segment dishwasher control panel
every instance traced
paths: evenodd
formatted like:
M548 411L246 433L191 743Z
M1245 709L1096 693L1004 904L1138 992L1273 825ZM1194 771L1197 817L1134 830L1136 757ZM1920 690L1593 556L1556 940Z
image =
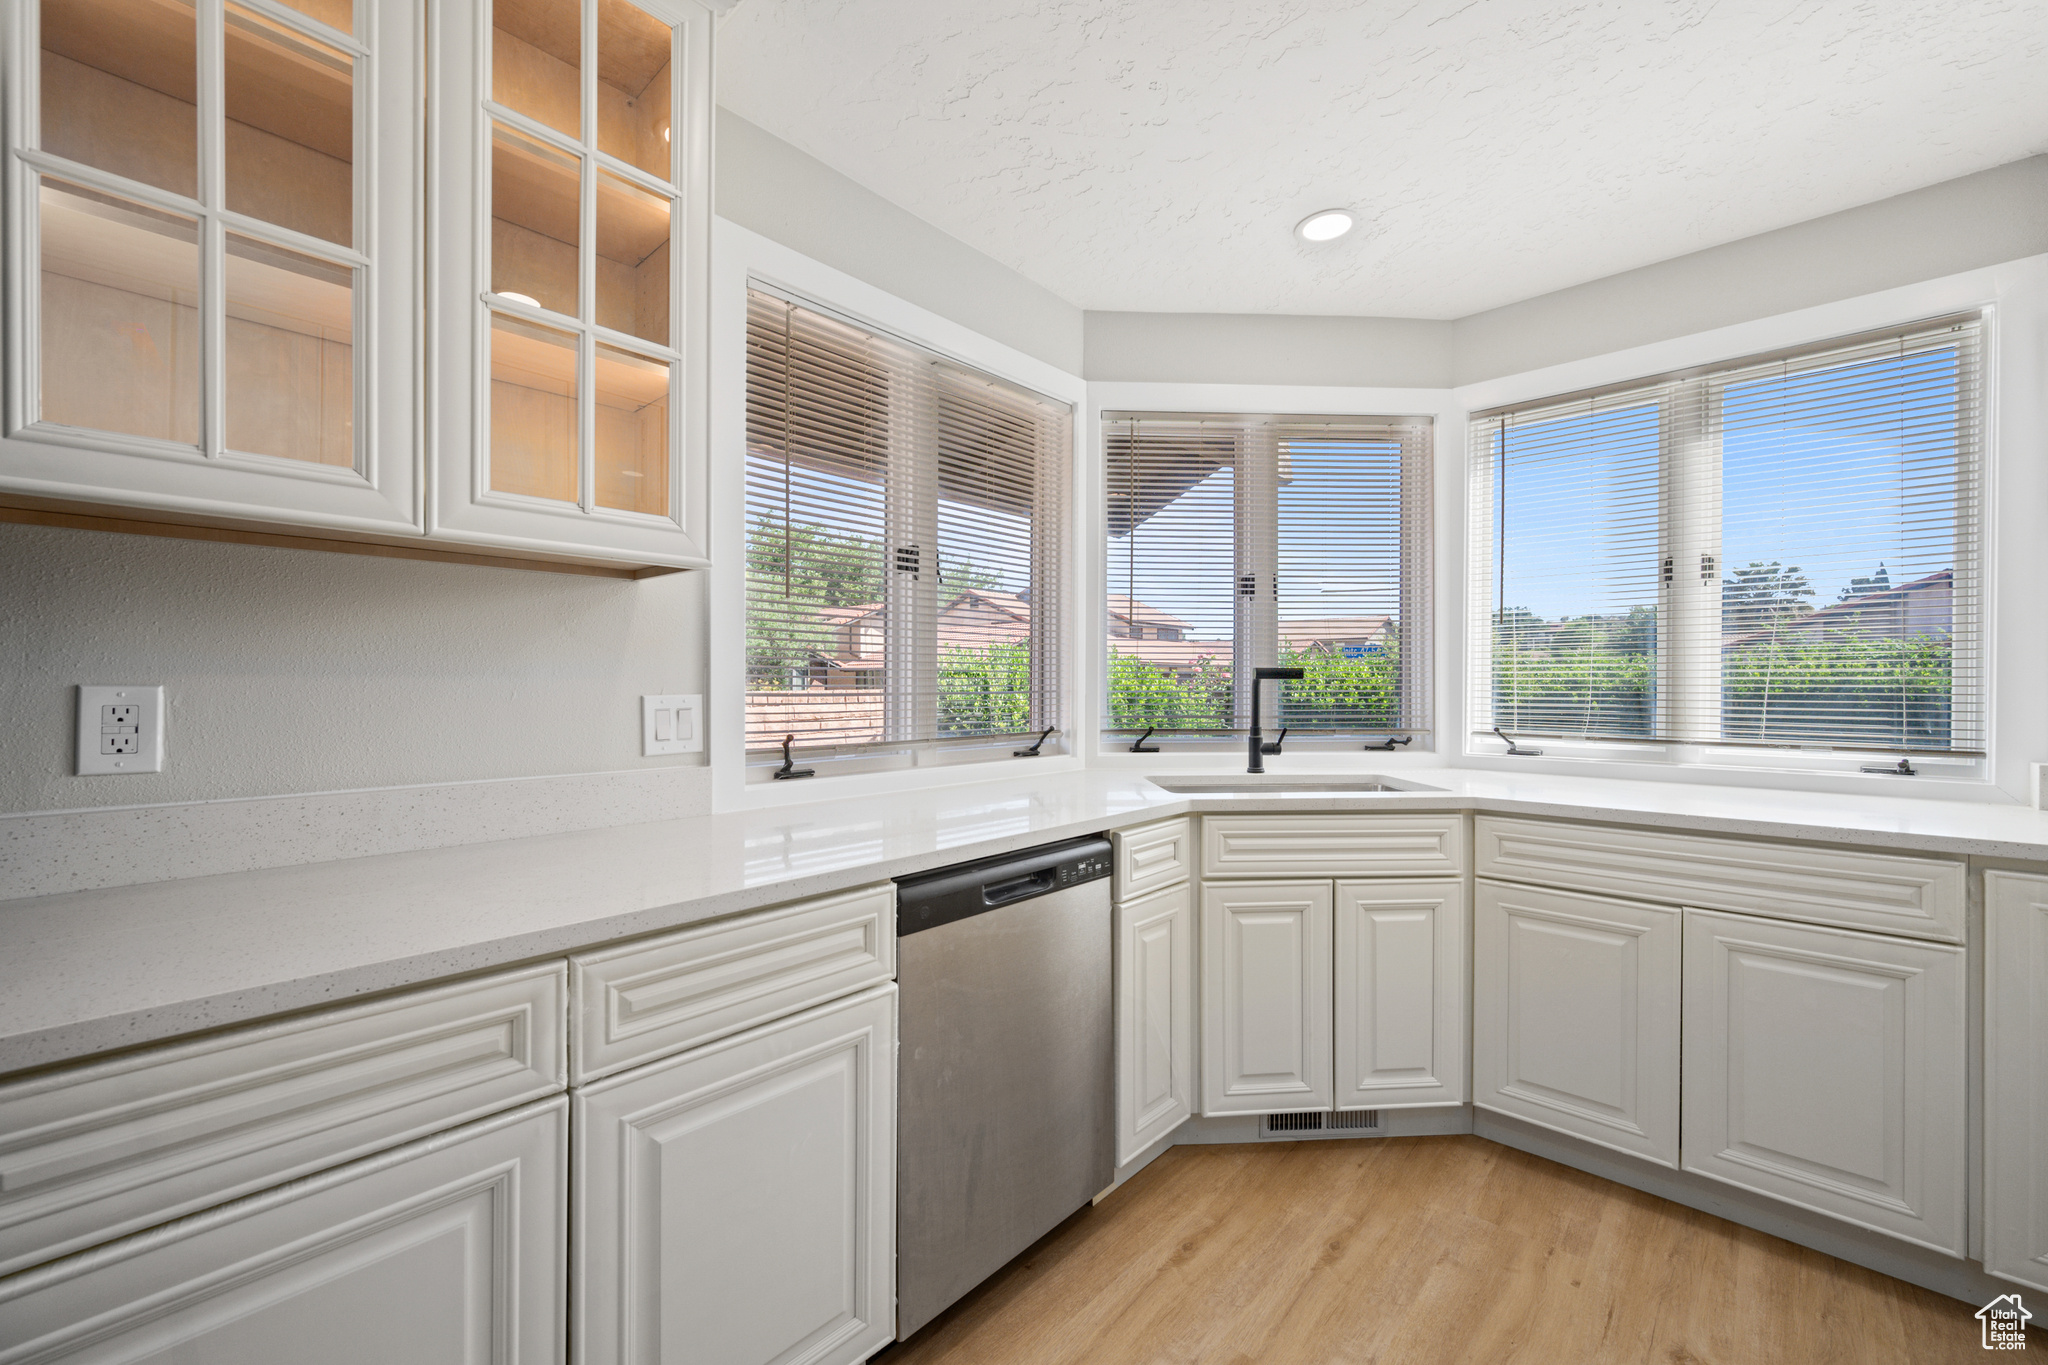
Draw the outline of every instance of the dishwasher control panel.
M1092 854L1079 860L1064 864L1058 868L1058 884L1063 887L1106 877L1111 874L1111 860L1109 854Z

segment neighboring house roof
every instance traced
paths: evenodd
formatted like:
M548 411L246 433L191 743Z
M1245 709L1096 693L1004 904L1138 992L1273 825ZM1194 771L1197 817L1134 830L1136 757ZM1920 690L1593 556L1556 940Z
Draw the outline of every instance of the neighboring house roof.
M1108 641L1113 652L1138 658L1155 667L1190 670L1204 659L1228 667L1233 659L1234 644L1230 641L1173 640L1114 638Z
M1278 633L1283 644L1296 648L1300 648L1317 644L1375 640L1387 634L1391 625L1391 617L1384 615L1366 617L1303 619L1283 619L1278 624Z
M1954 571L1945 569L1908 582L1850 598L1813 611L1786 617L1773 628L1723 636L1722 649L1781 638L1788 630L1807 631L1849 625L1856 617L1873 611L1907 607L1916 598L1952 596ZM1945 629L1951 622L1945 618L1940 624Z
M1173 629L1185 634L1189 627L1183 619L1127 595L1110 594L1107 599L1108 610L1111 615L1138 625L1156 629L1162 627Z

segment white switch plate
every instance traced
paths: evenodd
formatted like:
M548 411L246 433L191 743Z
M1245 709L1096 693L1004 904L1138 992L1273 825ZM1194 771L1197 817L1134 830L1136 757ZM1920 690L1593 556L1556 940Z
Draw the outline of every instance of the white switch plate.
M164 691L162 685L80 685L77 724L77 769L78 775L144 773L161 772L163 767Z
M702 752L703 747L701 716L701 695L643 695L643 756Z

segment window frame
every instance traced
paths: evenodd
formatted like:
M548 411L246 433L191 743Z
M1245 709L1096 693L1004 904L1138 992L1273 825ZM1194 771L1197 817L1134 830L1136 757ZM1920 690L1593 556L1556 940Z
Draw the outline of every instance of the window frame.
M941 497L939 423L931 412L889 413L889 425L925 433L926 448L895 434L887 441L882 498L883 736L877 740L796 748L798 761L817 775L845 776L947 768L1020 756L1020 741L1051 731L1035 756L1053 758L1073 755L1069 603L1074 525L1074 442L1080 404L1028 381L823 301L806 291L748 271L744 279L742 339L751 335L751 299L757 292L912 352L920 362L971 381L990 381L1065 412L1063 439L1039 443L1040 455L1052 451L1053 463L1035 468L1034 519L1051 512L1053 530L1032 536L1030 600L1049 606L1031 613L1031 729L949 736L937 735L939 647L935 631L945 592L936 575L943 546L938 527ZM782 761L779 746L748 748L742 724L739 751L748 788L769 784ZM740 472L738 606L743 640L749 606L745 562L750 542L748 475ZM898 573L895 555L905 545L918 554L918 573ZM946 379L934 378L912 397L922 406L934 404ZM742 413L751 382L743 343L738 374ZM742 657L740 715L745 717L747 670Z
M1879 760L1908 754L1920 778L1988 781L1995 751L1991 613L1996 522L1991 496L1998 408L1996 303L1942 298L1941 305L1890 321L1858 316L1851 326L1818 328L1775 345L1723 350L1661 370L1649 364L1624 376L1547 391L1527 380L1612 370L1628 356L1668 358L1735 333L1769 335L1793 319L1775 319L1463 390L1472 397L1467 446L1467 630L1464 755L1518 767L1599 763L1767 780L1772 774L1822 776L1875 773ZM1720 541L1724 515L1718 390L1749 372L1772 364L1827 366L1846 348L1921 334L1954 323L1974 326L1975 429L1967 442L1967 495L1958 505L1957 524L1969 528L1972 550L1957 555L1956 581L1973 580L1970 592L1956 594L1955 612L1972 614L1966 643L1953 648L1953 676L1975 678L1976 744L1969 749L1929 750L1836 744L1767 744L1721 739L1720 668L1683 668L1679 651L1658 650L1656 701L1659 731L1654 737L1541 736L1542 758L1508 758L1492 732L1497 476L1494 459L1479 455L1476 435L1500 414L1619 394L1664 383L1658 481L1659 555L1669 556L1657 598L1660 613L1676 608L1670 632L1718 655L1726 564ZM1670 420L1674 395L1688 394L1714 437L1689 450ZM1717 572L1711 580L1680 570L1710 555ZM1671 494L1679 483L1711 493L1705 501L1688 502Z
M1401 523L1401 713L1396 719L1421 723L1334 731L1299 730L1285 738L1287 750L1356 753L1365 737L1407 737L1398 753L1421 754L1438 749L1436 578L1438 482L1437 445L1447 429L1462 445L1462 432L1437 403L1412 401L1428 395L1410 391L1290 389L1265 386L1249 391L1232 388L1224 392L1286 401L1218 408L1112 403L1113 389L1099 394L1090 415L1098 459L1097 501L1106 507L1110 495L1110 429L1117 421L1146 420L1194 423L1417 428L1423 433L1417 458L1401 458L1399 512ZM1097 682L1091 731L1096 753L1138 752L1129 745L1140 740L1163 755L1202 756L1240 751L1246 739L1247 675L1264 636L1273 636L1276 660L1280 621L1276 610L1262 610L1259 604L1276 600L1282 556L1278 470L1254 458L1237 464L1231 534L1237 549L1233 574L1241 580L1248 566L1255 583L1249 623L1242 593L1233 604L1232 651L1234 727L1197 731L1156 731L1142 738L1138 728L1113 726L1109 711L1112 637L1108 610L1113 552L1106 521L1090 530L1095 561L1103 575L1091 645ZM1208 386L1132 385L1134 398L1179 396ZM1276 689L1268 687L1261 726L1268 735L1278 735ZM1363 743L1364 750L1379 751L1381 744ZM1355 401L1319 401L1334 396Z

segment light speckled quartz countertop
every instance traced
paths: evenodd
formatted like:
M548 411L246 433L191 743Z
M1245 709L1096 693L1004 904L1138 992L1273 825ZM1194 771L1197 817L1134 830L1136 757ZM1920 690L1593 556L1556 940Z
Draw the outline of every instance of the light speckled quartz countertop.
M1402 765L1400 776L1444 790L1357 795L1174 796L1132 772L1078 771L807 804L0 902L0 1073L541 957L993 854L1195 810L1480 810L1863 845L1890 849L2048 861L2048 814L2019 806L1549 776Z

